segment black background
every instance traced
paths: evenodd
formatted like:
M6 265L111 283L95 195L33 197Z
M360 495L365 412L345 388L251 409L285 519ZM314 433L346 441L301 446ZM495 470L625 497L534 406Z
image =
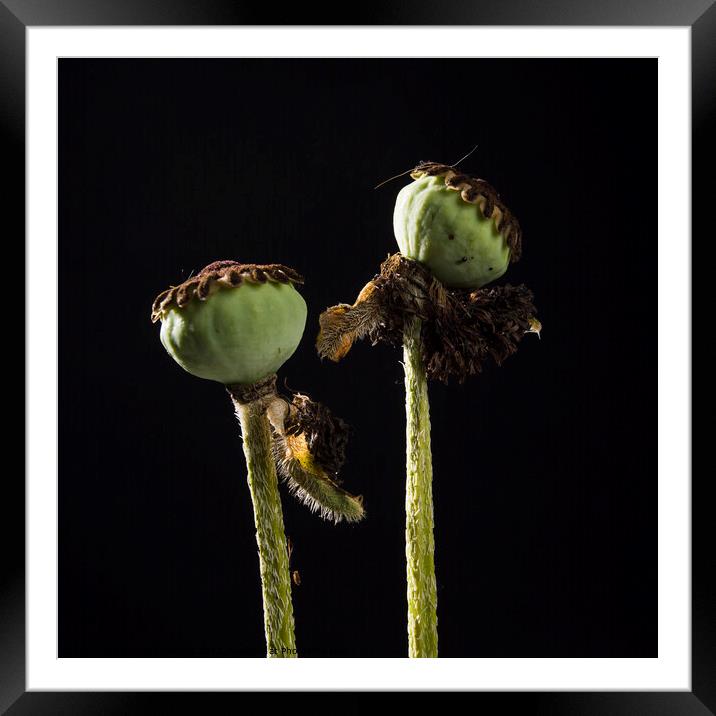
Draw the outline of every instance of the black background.
M656 656L656 60L60 60L60 506L60 656L262 656L265 651L253 524L238 429L222 386L188 376L165 354L148 314L154 295L215 259L286 263L305 273L309 318L304 342L280 373L291 386L327 403L355 427L344 478L347 489L364 494L369 518L358 526L324 524L284 492L285 522L303 584L293 590L298 644L302 656L402 656L406 655L404 560L404 424L402 376L398 351L360 344L338 365L318 362L313 346L318 314L326 305L351 300L395 246L391 222L393 201L405 178L373 191L372 186L426 158L453 163L476 143L480 147L461 167L492 182L523 224L524 256L501 281L525 282L535 291L544 336L528 336L515 357L461 386L431 386L441 656Z

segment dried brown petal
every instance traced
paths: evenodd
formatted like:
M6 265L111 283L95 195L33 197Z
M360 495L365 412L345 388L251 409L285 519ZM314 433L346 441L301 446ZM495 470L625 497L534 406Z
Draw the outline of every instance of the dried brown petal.
M227 386L227 390L238 411L238 405L257 402L263 409L272 427L273 451L278 473L286 483L290 492L313 511L337 523L343 520L353 522L361 520L365 515L361 496L354 496L339 485L336 474L343 465L349 430L349 426L324 406L301 394L295 394L291 402L278 395L276 389L276 376L272 375L250 386L240 385Z
M347 354L354 342L367 336L374 343L381 341L399 343L402 335L403 316L407 314L427 317L430 300L428 294L441 291L432 284L439 284L425 268L397 253L387 258L381 266L381 271L364 287L353 305L341 304L329 308L319 316L320 331L317 340L317 349L320 357L326 357L337 362Z
M533 325L535 310L532 292L523 285L517 286L507 285L471 291L452 291L450 306L436 314L436 320L424 322L422 330L423 356L428 376L446 382L453 376L461 382L468 376L481 372L484 363L489 357L499 365L517 350L518 345L525 333L534 332Z
M307 446L317 463L327 472L334 475L339 472L345 461L345 453L350 432L348 424L340 418L336 416L324 405L314 401L306 395L297 393L293 397L289 414L285 422L285 431L287 435L295 435L304 434Z
M397 253L383 262L380 273L367 284L353 306L342 304L328 309L320 317L321 330L317 342L318 354L338 361L347 353L354 340L368 335L373 343L382 342L394 345L402 343L403 328L410 317L419 317L422 322L423 357L428 377L447 382L451 376L461 380L480 371L489 357L499 364L516 350L520 339L528 332L535 332L539 323L534 317L536 311L531 292L524 286L502 286L468 291L447 289L424 266Z

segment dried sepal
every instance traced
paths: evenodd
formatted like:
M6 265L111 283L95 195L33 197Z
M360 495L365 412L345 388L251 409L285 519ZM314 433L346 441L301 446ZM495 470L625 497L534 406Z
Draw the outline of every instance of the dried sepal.
M319 320L320 331L317 340L317 350L321 358L326 357L335 362L339 361L348 353L354 342L374 333L379 329L383 319L381 303L375 295L375 285L372 280L364 287L353 305L341 304L329 308L320 315Z
M541 325L536 319L532 293L524 286L502 286L471 291L448 289L420 264L396 253L383 262L380 273L367 284L353 306L343 304L326 310L320 317L321 330L317 342L318 354L336 361L343 357L357 338L368 336L373 343L383 342L395 345L401 342L403 329L408 318L417 317L422 321L422 351L428 377L446 382L452 376L460 381L478 372L489 357L499 364L515 351L524 333L541 331Z
M338 523L343 520L356 523L365 516L362 497L352 495L339 485L336 474L344 462L349 429L346 423L332 414L326 407L301 394L295 394L290 404L283 399L278 397L267 406L267 415L273 427L274 453L279 475L286 483L290 492L313 512L318 512L322 518Z
M322 518L338 523L344 520L348 522L358 522L365 516L362 497L352 495L335 482L316 461L307 447L305 434L276 436L274 441L276 462L279 473L286 483L290 492L313 512L317 512Z
M342 304L329 308L320 315L319 320L320 331L317 340L317 350L321 358L328 358L335 362L340 361L350 350L354 342L363 338L376 328L380 322L378 305L372 302L366 302L352 305Z
M443 177L447 188L459 192L461 197L465 202L477 205L481 213L485 218L494 220L497 231L501 233L510 249L510 261L517 262L521 256L522 231L518 220L506 206L495 189L485 180L460 173L453 166L427 161L418 164L410 173L413 180L425 175Z
M254 284L270 282L301 285L304 278L292 268L279 264L244 264L230 260L214 261L197 274L177 286L173 286L159 294L153 303L151 315L152 322L158 321L169 307L174 305L180 308L186 305L195 297L202 301L218 289L236 287L245 282Z
M317 464L329 474L336 475L343 466L350 432L350 428L346 422L332 413L326 406L313 400L307 395L296 393L292 399L290 410L284 424L286 434L290 436L304 435L307 447Z
M430 295L438 296L442 287L429 272L416 263L397 253L390 256L381 264L380 272L364 286L353 305L341 304L329 308L319 316L320 329L317 341L317 349L320 357L338 362L347 354L355 341L367 337L374 343L381 342L400 343L404 316L409 314L427 318Z

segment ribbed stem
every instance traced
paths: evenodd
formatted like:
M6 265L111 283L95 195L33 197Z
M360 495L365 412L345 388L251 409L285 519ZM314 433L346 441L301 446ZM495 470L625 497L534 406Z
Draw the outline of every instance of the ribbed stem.
M273 456L270 428L263 401L258 400L245 404L235 402L236 411L240 421L243 437L243 446L247 466L249 487L253 503L262 587L267 654L268 658L288 658L296 656L294 625L288 555L276 470Z
M434 557L432 478L429 405L427 381L421 354L421 321L416 318L408 323L404 331L404 359L406 402L406 545L409 652L410 658L438 657L437 619L437 599Z

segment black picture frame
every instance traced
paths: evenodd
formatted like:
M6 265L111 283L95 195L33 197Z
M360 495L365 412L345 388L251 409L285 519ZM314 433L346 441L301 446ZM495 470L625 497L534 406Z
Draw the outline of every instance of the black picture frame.
M200 4L189 0L156 0L150 4L121 0L0 0L0 154L8 182L4 202L7 244L21 245L25 227L25 29L29 26L124 25L265 25L280 17L282 25L341 24L380 25L573 25L691 26L692 52L693 235L706 234L707 173L716 157L709 143L710 132L716 125L716 7L712 0L683 0L678 3L644 0L594 3L554 0L548 4L511 0L491 4L483 1L430 3L364 5L345 19L333 10L314 13L302 6L280 14L275 6L263 9L230 0L208 0ZM716 598L712 577L716 567L712 545L716 536L711 514L714 492L710 475L695 470L692 479L692 599L692 692L558 693L470 693L476 708L510 709L545 714L716 714ZM243 694L215 694L49 693L25 692L25 638L24 477L19 470L6 469L0 482L5 509L2 524L3 565L0 598L0 712L14 714L57 714L161 712L180 706L202 711L223 709L227 701L235 705ZM362 696L351 700L351 708L361 709Z

